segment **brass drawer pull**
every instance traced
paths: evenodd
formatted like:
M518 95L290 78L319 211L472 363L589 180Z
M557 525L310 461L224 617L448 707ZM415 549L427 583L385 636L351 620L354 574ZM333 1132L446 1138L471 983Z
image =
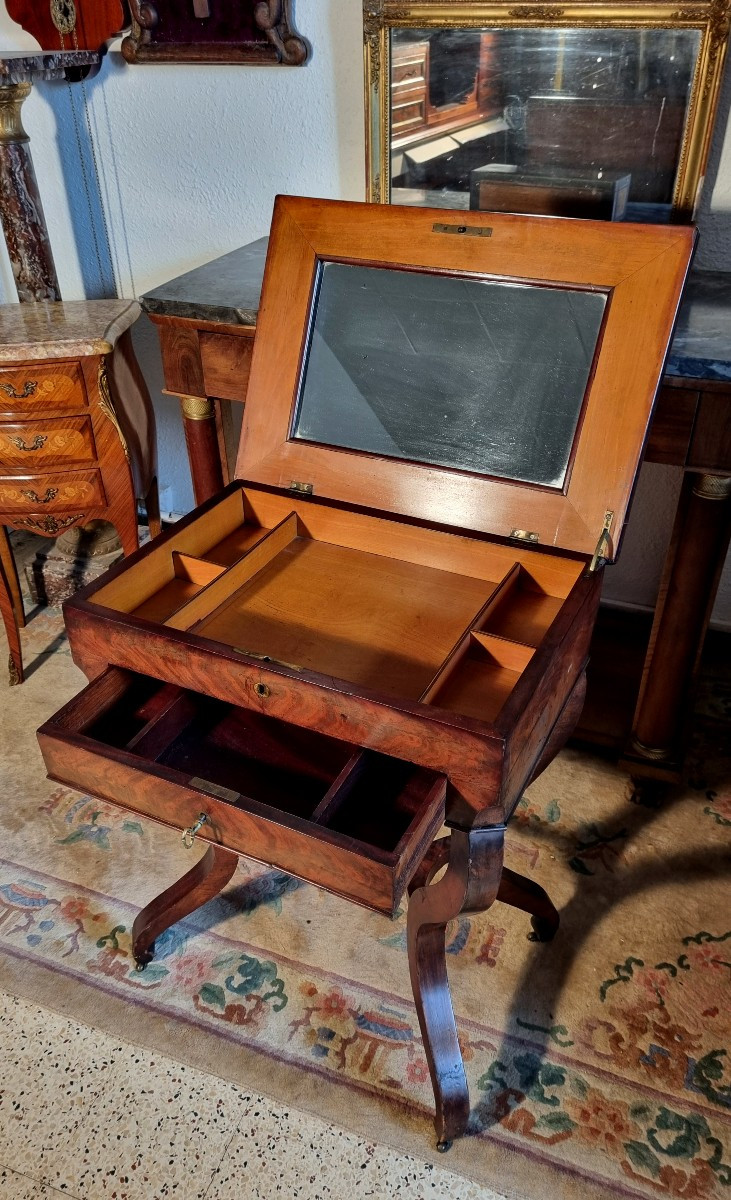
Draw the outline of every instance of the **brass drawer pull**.
M38 381L27 381L24 386L22 392L18 392L12 384L4 383L0 383L0 388L10 397L14 399L21 399L26 398L35 393L38 387Z
M29 528L36 529L45 534L54 534L72 525L83 518L83 513L60 518L50 515L41 519L30 517L20 520L19 524Z
M192 848L195 838L197 834L208 819L207 814L200 812L198 818L192 826L185 829L182 834L182 843L186 849Z
M31 445L27 445L22 437L9 437L10 443L18 449L22 451L29 452L40 450L44 446L48 439L48 435L36 434Z
M58 488L47 487L44 498L40 498L38 494L33 490L22 490L21 495L33 503L42 504L46 504L55 499L58 494Z

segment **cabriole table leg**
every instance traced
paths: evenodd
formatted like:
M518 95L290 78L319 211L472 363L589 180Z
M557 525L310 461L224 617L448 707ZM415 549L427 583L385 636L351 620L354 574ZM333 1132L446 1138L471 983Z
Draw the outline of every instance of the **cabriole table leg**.
M446 925L462 912L481 912L489 908L497 896L502 869L504 825L487 829L470 831L453 830L449 839L449 862L445 874L434 884L415 888L409 899L407 925L409 963L413 993L435 1097L437 1146L440 1151L448 1150L453 1140L465 1133L469 1117L469 1095L452 1005L446 966Z
M5 628L10 652L8 664L10 686L21 683L24 677L23 673L22 654L18 621L9 579L2 561L0 559L0 612Z
M138 969L142 970L153 959L155 939L170 926L196 910L219 893L233 877L238 860L237 854L211 843L202 858L183 877L159 895L138 913L133 925L133 953Z

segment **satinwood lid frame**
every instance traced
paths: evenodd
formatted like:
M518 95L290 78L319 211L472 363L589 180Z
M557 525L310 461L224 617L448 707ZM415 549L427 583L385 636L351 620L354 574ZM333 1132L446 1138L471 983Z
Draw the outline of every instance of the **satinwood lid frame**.
M356 506L413 518L427 523L506 538L522 530L538 545L592 557L607 523L610 529L601 542L601 558L611 562L616 556L694 245L695 230L684 226L658 226L469 212L469 229L491 228L490 237L443 231L446 223L456 230L457 215L438 210L280 196L276 199L236 471L238 478L287 490L295 484L311 487L313 494ZM480 279L595 290L608 295L604 321L563 488L550 488L295 439L292 428L309 335L316 277L322 261L406 269Z

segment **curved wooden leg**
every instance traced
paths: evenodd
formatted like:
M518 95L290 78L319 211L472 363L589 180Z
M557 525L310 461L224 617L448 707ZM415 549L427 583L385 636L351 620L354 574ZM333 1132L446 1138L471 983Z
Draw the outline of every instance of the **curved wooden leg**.
M3 562L0 560L0 612L5 628L10 652L8 665L10 686L21 683L24 677L23 670L21 644L16 611L13 601L11 586L6 574Z
M0 563L4 569L15 612L18 627L22 629L26 626L24 608L17 568L12 551L8 531L5 526L0 525Z
M544 942L552 940L559 928L560 915L544 889L531 880L503 866L496 900L531 914L533 931L529 936L531 940ZM409 895L418 888L427 886L438 871L448 863L450 852L450 837L446 836L435 840L428 849L408 887Z
M142 970L154 958L154 943L156 938L169 927L195 910L217 895L233 876L238 860L238 855L211 843L201 859L184 876L149 903L137 916L133 925L133 953L138 969Z
M504 867L501 878L496 899L530 914L533 932L530 936L531 940L544 942L552 940L558 930L560 921L559 913L543 888L529 879Z
M144 500L151 540L160 535L161 529L158 483L156 478L153 478L150 487Z
M407 924L409 961L412 987L435 1098L435 1124L438 1150L447 1151L454 1139L465 1132L469 1116L469 1096L451 1000L446 965L446 925L462 912L479 912L489 908L496 898L502 869L504 825L493 828L469 831L453 830L449 838L449 858L447 871L434 885L415 887L409 899ZM430 874L434 874L441 862L432 866Z
M136 504L133 499L131 506L124 508L120 506L116 509L111 511L108 519L115 526L122 548L125 557L135 552L139 547L139 537L136 513Z

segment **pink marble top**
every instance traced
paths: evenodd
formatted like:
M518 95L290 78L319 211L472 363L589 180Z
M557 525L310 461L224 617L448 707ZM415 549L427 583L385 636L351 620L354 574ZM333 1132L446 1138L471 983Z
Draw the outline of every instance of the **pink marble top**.
M124 299L105 299L101 300L70 302L47 301L0 305L0 362L16 362L107 354L113 349L119 337L134 323L142 310L136 301Z

